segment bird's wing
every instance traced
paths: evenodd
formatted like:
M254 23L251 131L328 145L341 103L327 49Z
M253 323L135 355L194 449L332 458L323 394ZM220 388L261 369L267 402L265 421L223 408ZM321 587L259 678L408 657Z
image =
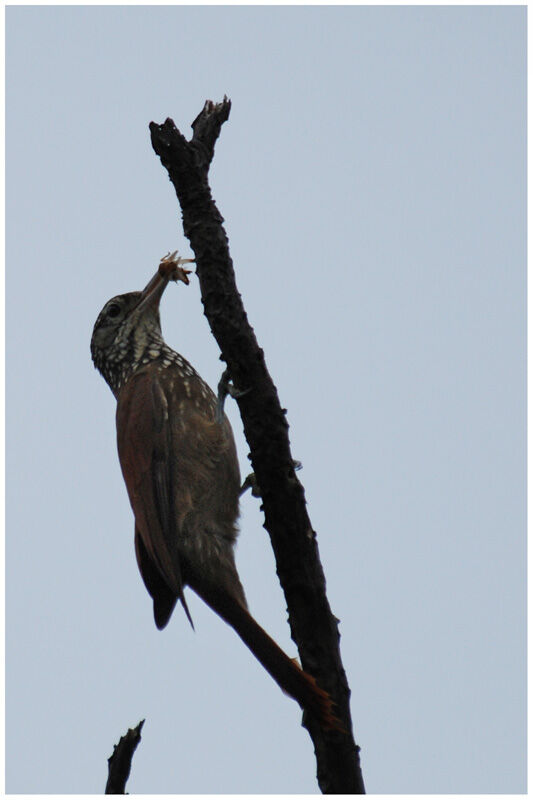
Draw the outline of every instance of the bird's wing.
M158 627L164 627L171 613L169 593L180 599L192 624L189 612L183 594L183 585L178 556L178 533L177 506L180 517L190 511L192 506L186 492L177 497L174 455L167 397L157 372L148 370L135 376L123 387L117 407L117 434L119 459L135 518L138 541L136 545L137 557L143 580L154 600L154 611Z
M168 586L153 562L148 555L138 528L135 525L135 548L138 566L145 585L154 602L153 607L155 622L158 629L163 629L168 622L178 599L175 593Z

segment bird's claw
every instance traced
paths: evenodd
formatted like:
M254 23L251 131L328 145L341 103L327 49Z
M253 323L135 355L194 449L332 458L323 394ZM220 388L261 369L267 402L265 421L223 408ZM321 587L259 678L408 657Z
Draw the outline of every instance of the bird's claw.
M261 490L254 472L252 472L245 479L240 489L239 495L242 496L250 487L252 496L259 498L262 498ZM302 462L293 459L292 463L294 471L298 471L302 469Z
M218 398L216 413L216 418L219 423L221 423L223 419L225 400L228 394L234 399L236 399L246 394L250 391L251 387L244 390L237 389L232 382L229 371L226 367L218 384L217 394Z
M260 487L259 486L254 471L247 476L242 485L240 489L239 495L242 496L250 487L251 491L253 497L262 498Z

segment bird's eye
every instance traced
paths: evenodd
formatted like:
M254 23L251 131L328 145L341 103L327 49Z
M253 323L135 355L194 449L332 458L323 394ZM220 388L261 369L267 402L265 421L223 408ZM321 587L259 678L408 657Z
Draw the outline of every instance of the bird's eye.
M120 306L118 304L114 303L108 307L108 308L107 312L109 317L114 318L115 318L120 314L121 310Z

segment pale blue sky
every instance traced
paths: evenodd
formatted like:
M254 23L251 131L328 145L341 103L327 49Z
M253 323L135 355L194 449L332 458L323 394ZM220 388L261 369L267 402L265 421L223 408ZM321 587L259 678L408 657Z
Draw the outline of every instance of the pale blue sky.
M352 690L352 710L368 792L523 792L525 788L525 106L526 10L518 7L7 7L7 792L102 793L112 746L127 727L147 718L128 787L131 793L316 793L313 750L296 704L283 695L230 629L190 594L195 634L179 608L167 630L158 633L135 562L132 515L116 458L113 397L90 362L89 341L95 317L110 295L143 287L168 249L188 251L172 186L151 148L147 123L171 116L185 133L206 99L232 98L233 110L218 142L210 181L228 232L238 285L288 415L294 456L301 460L310 515L318 536L332 610L341 619L342 655ZM244 498L237 562L253 614L292 656L296 654L257 501ZM169 289L162 308L164 334L214 386L222 368L194 284ZM249 464L238 413L230 406L243 473Z

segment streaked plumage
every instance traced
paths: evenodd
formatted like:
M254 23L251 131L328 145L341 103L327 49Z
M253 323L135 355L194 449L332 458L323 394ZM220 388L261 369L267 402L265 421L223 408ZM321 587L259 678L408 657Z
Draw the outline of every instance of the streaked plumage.
M240 475L233 434L226 415L218 422L216 397L187 360L166 345L161 335L158 302L170 278L168 272L154 276L144 291L116 296L106 303L95 324L91 344L92 358L117 398L116 418L119 459L135 519L135 548L141 575L153 601L156 627L165 627L179 599L191 621L183 590L189 586L234 629L279 685L304 707L319 715L325 724L336 726L329 698L302 669L283 652L249 614L234 558L239 508Z

